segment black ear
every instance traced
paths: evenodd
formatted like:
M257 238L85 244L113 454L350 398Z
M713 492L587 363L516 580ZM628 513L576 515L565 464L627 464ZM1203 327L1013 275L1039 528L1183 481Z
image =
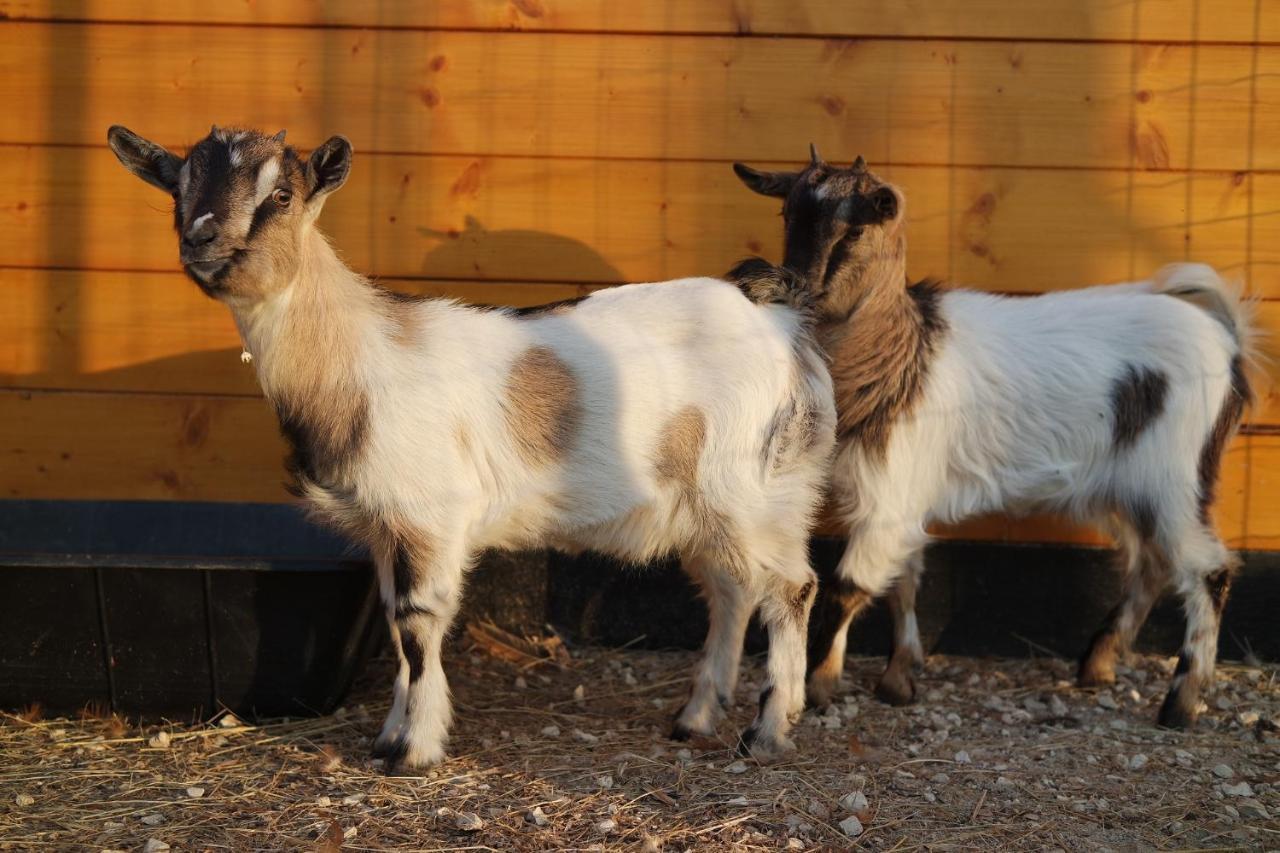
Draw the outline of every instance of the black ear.
M740 163L734 163L733 168L735 173L748 188L757 193L768 196L783 198L788 196L798 176L797 172L762 172Z
M338 189L345 183L350 171L352 152L351 143L342 135L332 137L311 153L306 169L306 177L308 189L308 198L314 198L326 195Z
M885 220L894 219L898 214L898 196L890 187L882 187L873 192L869 199L872 208L878 216Z
M109 128L108 135L109 146L123 165L134 174L145 181L171 194L178 191L178 177L183 160L157 144L144 139L122 126L117 125Z

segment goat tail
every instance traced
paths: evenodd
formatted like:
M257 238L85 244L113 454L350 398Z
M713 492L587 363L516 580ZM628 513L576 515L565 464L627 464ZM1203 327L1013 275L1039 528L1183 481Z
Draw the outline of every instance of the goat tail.
M1254 322L1254 301L1243 298L1241 284L1226 281L1209 265L1198 263L1179 263L1168 265L1159 270L1152 280L1153 292L1178 298L1199 308L1218 321L1231 333L1242 353L1250 353L1257 332Z
M1256 380L1261 379L1268 387L1275 384L1274 369L1277 359L1272 336L1259 327L1256 310L1257 298L1244 297L1241 282L1224 280L1211 266L1198 263L1176 263L1162 268L1152 279L1152 292L1171 296L1187 302L1209 314L1226 328L1236 343L1242 366ZM1237 391L1243 394L1246 402L1253 400L1249 384L1242 374Z
M736 285L749 300L757 304L781 304L799 311L809 317L813 316L814 300L806 285L804 277L784 267L776 266L757 256L741 260L726 275L726 280Z

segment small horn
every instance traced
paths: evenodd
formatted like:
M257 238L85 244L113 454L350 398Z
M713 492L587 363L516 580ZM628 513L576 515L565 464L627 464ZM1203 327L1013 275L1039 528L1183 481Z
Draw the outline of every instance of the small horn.
M809 148L810 146L811 165L818 165L822 163L822 159L817 150L815 144L811 142Z
M210 134L212 135L216 135L218 131L218 128L216 124L212 124Z
M864 171L866 168L866 163L862 155L858 155L852 165L852 169L856 171Z
M282 129L276 134L272 138L274 142L280 143L284 143L286 135L286 130Z

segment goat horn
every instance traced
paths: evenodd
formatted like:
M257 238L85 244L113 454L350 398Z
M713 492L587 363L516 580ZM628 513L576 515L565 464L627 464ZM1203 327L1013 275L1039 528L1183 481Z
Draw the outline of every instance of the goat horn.
M811 142L809 148L810 146L811 165L817 165L821 163L822 159L817 150L815 144Z
M283 129L273 136L273 141L280 143L285 142L286 130Z
M859 154L852 165L853 170L862 171L866 169L866 163L862 155Z

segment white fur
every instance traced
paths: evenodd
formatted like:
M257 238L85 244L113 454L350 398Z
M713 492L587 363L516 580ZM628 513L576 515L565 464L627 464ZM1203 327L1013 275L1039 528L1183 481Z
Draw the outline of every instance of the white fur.
M895 581L906 586L912 603L917 572L905 570L926 542L926 527L933 522L956 522L982 513L1045 510L1104 524L1113 511L1138 504L1150 505L1155 523L1153 542L1177 587L1194 597L1204 594L1203 578L1227 564L1229 553L1198 517L1198 463L1230 389L1233 357L1248 355L1248 312L1209 267L1187 264L1166 268L1152 281L1015 298L954 289L941 295L940 312L947 328L929 365L922 399L908 415L893 425L883 462L853 440L840 444L832 478L851 537L838 571L873 596L886 591ZM1162 412L1129 447L1117 447L1113 439L1112 388L1129 366L1153 369L1169 379ZM913 606L895 608L897 642L919 655ZM837 641L839 656L822 662L828 682L843 660L843 630ZM1188 646L1205 617L1188 603ZM1212 650L1201 648L1196 663L1212 670Z
M274 189L280 172L280 157L274 157L263 162L259 168L256 180L254 205L255 209L264 202Z
M731 284L708 278L621 287L597 293L569 311L526 318L439 301L414 302L407 344L369 285L344 268L322 238L310 232L301 280L265 302L232 307L268 397L291 382L299 363L287 355L299 312L325 318L327 339L343 356L369 403L368 431L355 472L341 488L364 512L419 533L430 541L432 557L412 591L395 590L388 553L378 557L383 593L394 627L411 630L427 651L424 675L411 684L403 663L381 744L401 743L407 765L425 765L441 759L450 715L447 686L439 662L439 645L460 600L464 570L482 549L551 546L598 550L636 563L676 551L703 585L712 614L712 635L681 723L691 730L710 732L719 713L717 695L732 697L745 620L759 602L771 633L770 678L775 691L754 727L761 754L788 748L786 730L803 705L805 620L793 618L798 606L806 616L813 589L805 544L833 442L834 415L829 377L798 313L781 306L753 305ZM532 347L546 347L567 365L576 383L583 414L566 457L537 466L522 458L507 428L508 381L515 360ZM726 521L744 562L740 578L717 560L704 522L656 471L663 428L688 405L706 415L706 442L699 461L697 482L700 498ZM816 442L801 452L785 448L770 458L761 453L776 417L798 398L813 401ZM341 517L337 491L313 484L306 495L320 516ZM433 615L395 620L396 603Z

